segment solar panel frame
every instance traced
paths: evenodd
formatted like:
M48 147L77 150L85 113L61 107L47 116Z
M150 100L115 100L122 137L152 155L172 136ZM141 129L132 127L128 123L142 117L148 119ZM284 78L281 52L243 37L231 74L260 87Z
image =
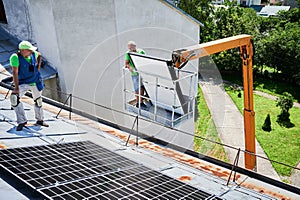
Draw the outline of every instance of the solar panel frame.
M188 98L183 94L180 84L177 82L174 83L175 80L178 80L178 75L175 68L170 65L170 60L164 59L142 54L135 53L130 51L128 54L137 71L142 73L142 79L145 89L150 97L151 101L153 101L157 98L158 107L159 106L172 112L175 107L175 112L181 115L188 113L188 106L187 102ZM152 84L148 84L148 82L155 83L155 77L163 77L159 79L161 87L157 87L157 93L156 92ZM158 92L159 95L156 96ZM175 99L171 98L174 97Z
M150 198L157 199L178 199L182 198L189 199L204 199L214 197L211 193L205 192L178 180L144 166L117 153L99 146L89 141L84 141L80 142L28 147L0 150L0 165L8 171L37 191L46 198L53 199L130 199L146 199Z
M35 147L27 148L10 150L5 159L5 161L9 157L10 161L6 162L2 160L1 164L8 170L22 179L27 180L30 185L34 188L40 187L44 185L52 184L56 183L58 181L61 182L65 181L60 177L64 176L69 180L68 175L71 174L71 178L77 178L72 175L77 174L78 178L83 177L81 176L86 176L99 173L99 169L95 172L83 165L77 160L73 166L69 164L72 160L65 156L59 157L53 154L50 150L46 148L42 149L38 146ZM22 154L32 150L32 149L36 152L42 153L42 158L47 158L47 161L40 161L39 156L35 157L26 157L27 153L22 156L17 156ZM44 164L44 168L48 163L53 168L57 168L61 167L61 173L59 174L57 172L53 174L47 169L43 171L43 165L40 164ZM32 174L32 171L35 171L36 175L38 176L40 180L31 181L31 177L28 177L26 172L20 171L20 169L16 169L17 167L21 168ZM52 175L56 177L57 181L51 181L47 183L48 182L40 179L47 177L51 177ZM31 160L35 160L34 164L30 164ZM62 170L65 165L67 170L64 171ZM105 169L101 171L107 171L107 166ZM117 162L110 164L119 164ZM47 157L48 153L51 156ZM69 167L72 166L73 170L74 171ZM62 175L58 177L57 175ZM84 170L79 169L83 168Z

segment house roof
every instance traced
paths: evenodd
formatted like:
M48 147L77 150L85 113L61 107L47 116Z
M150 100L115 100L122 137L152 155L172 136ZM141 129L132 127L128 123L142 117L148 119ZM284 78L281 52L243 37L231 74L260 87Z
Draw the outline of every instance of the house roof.
M260 12L264 6L265 5L252 5L249 7L253 9L257 12Z
M269 179L269 183L265 182L268 178L258 179L258 175L237 172L235 176L236 180L233 183L233 174L231 177L229 184L227 184L231 171L219 164L211 162L203 156L193 156L177 150L170 145L165 146L140 137L138 141L138 146L135 147L136 137L132 136L129 140L128 146L124 146L129 134L129 133L111 127L89 119L77 114L72 113L72 118L68 119L69 113L63 110L57 118L55 117L60 109L57 103L52 105L43 103L45 119L50 126L49 128L34 126L34 119L33 102L31 98L25 96L23 99L25 110L29 120L29 126L22 131L16 131L15 113L10 108L9 100L5 97L8 90L0 86L0 107L1 111L0 116L0 148L14 150L14 148L27 147L26 150L37 148L49 148L44 145L63 144L75 144L76 142L89 141L118 155L147 168L161 174L160 176L167 176L173 180L177 180L188 185L183 187L191 187L210 194L209 199L264 199L268 200L273 199L296 199L300 193L290 191L281 187L275 186L276 180ZM72 182L79 181L79 179L69 181L48 186L34 190L29 186L20 181L20 177L15 176L1 164L0 183L0 189L1 197L5 199L29 199L41 197L39 192L45 188L61 187ZM124 171L123 167L117 167L114 172L119 171ZM87 177L80 180L85 180L81 184L89 182L87 179L93 177ZM94 175L101 178L104 174L98 174ZM107 190L107 194L112 195L111 190ZM6 76L0 74L0 80ZM106 173L113 175L111 171ZM137 192L135 193L137 196L141 194ZM6 70L0 66L2 71ZM181 186L177 189L180 191ZM42 147L36 147L42 145Z
M277 15L279 11L288 11L290 8L290 6L267 6L263 7L259 13L261 15L269 15L267 16L273 15Z

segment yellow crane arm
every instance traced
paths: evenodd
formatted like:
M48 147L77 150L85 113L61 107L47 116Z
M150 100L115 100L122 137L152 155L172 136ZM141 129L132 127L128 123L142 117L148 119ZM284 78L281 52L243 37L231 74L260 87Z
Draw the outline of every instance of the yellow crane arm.
M235 48L240 48L240 56L242 60L243 74L244 96L244 120L245 142L245 168L257 171L256 170L256 159L255 152L256 154L255 139L255 117L253 97L253 75L252 71L253 47L250 35L244 35L240 35L226 38L196 45L181 49L174 50L172 54L172 62L174 67L178 68L182 68L189 60L193 60L227 50Z
M180 65L186 61L187 60L191 60L199 58L210 55L227 50L244 46L251 44L251 36L249 35L237 35L239 36L234 36L209 42L196 45L181 49L174 50L172 54L172 59L173 63L176 68L180 68Z

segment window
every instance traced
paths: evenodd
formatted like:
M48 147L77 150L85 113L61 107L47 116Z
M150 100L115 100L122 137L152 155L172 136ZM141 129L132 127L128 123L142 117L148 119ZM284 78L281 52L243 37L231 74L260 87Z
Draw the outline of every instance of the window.
M7 21L4 7L3 0L0 0L0 23L7 23Z

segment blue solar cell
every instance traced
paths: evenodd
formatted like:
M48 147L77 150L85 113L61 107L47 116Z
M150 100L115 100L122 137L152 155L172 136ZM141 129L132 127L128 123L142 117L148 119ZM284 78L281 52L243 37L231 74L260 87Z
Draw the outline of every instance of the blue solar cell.
M85 198L94 199L145 199L157 197L159 199L177 199L181 198L188 199L203 199L214 196L163 174L159 172L155 171L116 153L88 141L81 142L60 144L0 150L0 165L42 194L45 198L54 199L81 199Z

